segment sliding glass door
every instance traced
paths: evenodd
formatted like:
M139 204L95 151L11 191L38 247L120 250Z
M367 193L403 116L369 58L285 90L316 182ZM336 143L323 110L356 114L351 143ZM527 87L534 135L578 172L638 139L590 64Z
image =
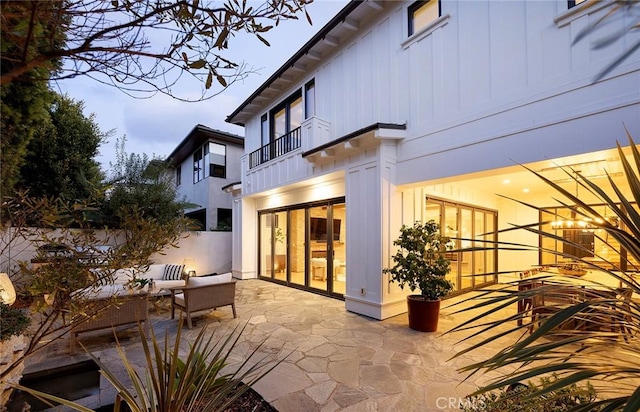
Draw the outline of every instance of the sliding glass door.
M272 213L260 215L260 270L261 276L286 281L287 265L287 216L285 212Z
M438 199L428 198L426 202L425 216L427 221L432 220L439 222L442 234L452 239L452 245L454 249L460 249L472 247L486 247L486 250L450 253L447 254L451 262L451 270L447 277L455 286L455 291L467 291L488 283L495 282L495 273L497 269L497 250L492 242L496 240L497 212L480 208L475 206L460 204Z
M260 229L259 242L259 277L332 295L343 295L346 290L347 269L346 254L346 206L343 198L331 201L304 205L291 206L283 210L259 212Z

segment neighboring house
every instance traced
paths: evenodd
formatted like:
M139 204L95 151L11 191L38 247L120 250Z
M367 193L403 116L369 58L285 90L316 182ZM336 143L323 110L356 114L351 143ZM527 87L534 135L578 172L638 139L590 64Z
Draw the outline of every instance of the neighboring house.
M234 195L234 223L242 230L234 230L233 273L238 278L257 277L345 299L345 309L381 320L406 311L406 293L381 274L394 251L393 243L401 225L435 218L446 235L483 240L497 239L496 229L538 221L538 213L497 194L510 196L543 206L555 205L547 188L519 165L554 174L551 178L561 182L567 178L557 174L557 165L570 165L598 182L606 168L618 180L616 140L626 144L625 127L640 140L640 51L635 52L603 80L593 83L594 76L638 38L630 35L602 49L592 50L592 42L625 27L621 18L573 46L576 33L608 12L612 4L592 1L430 1L352 1L229 116L226 121L245 127L246 151L242 159L242 183L229 188ZM552 253L480 251L452 255L452 278L459 293L497 281L495 272L523 270L537 264L557 263ZM536 246L542 241L534 234L506 233L499 240L525 242ZM601 246L592 232L575 240L596 251ZM553 209L571 219L569 209ZM559 235L572 235L558 226ZM472 242L458 242L457 246L468 246Z
M224 187L241 180L241 157L244 151L244 139L240 136L217 130L212 129L202 125L196 125L191 131L166 159L174 168L176 188L179 200L185 198L188 202L198 206L185 211L186 215L200 223L200 230L207 231L230 231L232 227L232 197L227 193L223 191Z

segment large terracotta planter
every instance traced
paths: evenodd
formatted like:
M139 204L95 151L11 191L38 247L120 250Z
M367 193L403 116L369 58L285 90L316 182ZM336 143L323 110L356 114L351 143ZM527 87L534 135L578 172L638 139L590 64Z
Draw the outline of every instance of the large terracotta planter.
M415 330L425 332L434 332L437 330L440 307L440 300L433 301L424 299L421 295L411 295L407 297L408 311L409 327Z

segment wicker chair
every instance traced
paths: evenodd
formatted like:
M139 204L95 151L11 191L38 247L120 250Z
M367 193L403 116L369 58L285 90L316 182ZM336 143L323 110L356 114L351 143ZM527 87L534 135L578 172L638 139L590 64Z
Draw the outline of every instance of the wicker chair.
M74 325L70 332L70 352L72 355L76 353L76 344L79 333L103 329L111 329L118 326L144 324L145 331L148 335L148 317L147 294L145 293L126 296L121 296L116 299L111 298L97 299L88 302L92 313L96 313L96 316L89 317L77 318L73 320Z
M187 327L192 330L192 313L214 309L225 306L231 306L234 318L237 317L235 305L235 291L236 281L230 281L232 282L216 283L205 285L191 285L181 288L170 288L171 292L171 319L175 319L175 309L177 308L185 312L187 320ZM183 293L175 293L180 291Z

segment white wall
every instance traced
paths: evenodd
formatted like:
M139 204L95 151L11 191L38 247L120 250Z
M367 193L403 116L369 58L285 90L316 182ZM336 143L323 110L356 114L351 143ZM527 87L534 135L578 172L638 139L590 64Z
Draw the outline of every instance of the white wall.
M623 122L636 137L640 134L640 50L636 52L605 80L591 86L592 77L638 37L630 35L609 47L596 51L590 47L593 40L621 27L621 20L572 47L571 42L581 28L605 14L609 9L590 1L567 13L565 1L442 1L443 19L426 32L406 39L406 9L411 2L385 2L388 12L370 23L362 26L353 38L347 38L306 75L273 98L256 117L246 123L247 153L260 146L260 116L314 77L316 88L316 116L329 123L329 139L335 139L376 122L407 123L407 138L400 144L398 154L398 184L409 184L449 176L553 158L615 147L616 140L624 139ZM264 173L270 187L278 187L280 177L287 183L287 173ZM274 161L283 172L287 162Z
M153 255L151 259L156 263L173 263L182 264L185 259L190 258L195 260L195 268L197 275L230 272L232 267L232 232L192 232L186 237L179 240L177 248L167 247L161 252Z
M232 232L191 232L178 241L177 247L167 247L160 252L151 256L151 261L155 263L171 263L182 264L185 259L190 258L195 260L195 269L198 275L215 272L222 273L231 271L232 253ZM24 238L10 236L11 229L2 233L2 244L0 259L0 271L6 271L12 274L18 270L18 262L21 261L29 263L36 253L35 243ZM117 244L117 232L94 231L97 239L109 239L105 244ZM33 239L41 239L36 234Z

